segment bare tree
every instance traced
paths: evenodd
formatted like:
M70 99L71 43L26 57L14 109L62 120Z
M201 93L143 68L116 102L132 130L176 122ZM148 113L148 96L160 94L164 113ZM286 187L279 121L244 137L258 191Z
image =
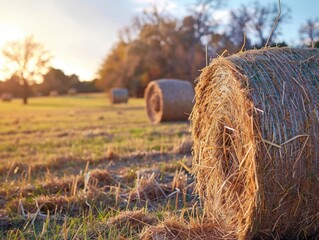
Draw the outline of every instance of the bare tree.
M231 32L235 35L231 38L243 36L244 31L251 40L254 39L255 45L258 47L264 47L266 43L273 44L281 33L281 28L283 23L290 19L290 8L285 5L281 4L281 10L276 3L267 5L262 5L256 1L247 5L243 5L239 8L231 12L231 26L232 24ZM278 16L279 12L281 13L279 19ZM277 23L274 25L275 21Z
M203 37L214 33L219 25L219 24L213 16L214 16L215 11L219 9L222 5L222 0L197 0L190 11L192 16L194 20L194 26L196 39L200 39Z
M290 8L284 5L281 5L281 9L278 9L278 5L276 3L265 6L260 5L258 2L255 2L251 19L251 26L256 35L257 38L259 38L259 44L262 48L267 43L267 39L269 44L273 44L278 36L282 34L281 29L282 24L286 21L291 18L290 13L291 12ZM281 13L279 19L277 19L279 11ZM273 28L275 21L276 23L275 27Z
M7 68L10 73L15 75L19 78L19 82L23 89L23 103L27 105L28 101L30 84L34 83L37 80L41 80L43 75L47 72L49 66L49 62L51 58L50 54L46 51L41 43L36 42L32 36L30 36L21 41L16 41L8 42L5 46L2 51L3 55L7 61Z
M304 40L308 41L310 43L309 45L313 48L314 48L315 42L318 41L319 37L319 18L315 18L317 19L308 19L306 24L302 25L300 28L299 32L301 36L301 39Z
M249 24L251 21L252 16L251 16L249 7L244 5L239 8L230 12L230 23L229 25L230 29L228 35L229 39L232 41L233 45L233 49L238 51L239 50L243 47L248 49L251 48L251 42L249 38L246 35L249 30Z

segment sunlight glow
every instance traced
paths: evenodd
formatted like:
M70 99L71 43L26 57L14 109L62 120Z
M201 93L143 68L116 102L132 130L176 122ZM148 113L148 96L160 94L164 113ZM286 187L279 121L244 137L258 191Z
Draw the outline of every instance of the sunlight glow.
M142 12L145 10L152 11L154 6L158 6L157 7L160 12L165 10L169 12L171 12L176 11L176 10L178 6L177 4L171 1L167 0L134 0L132 1L138 4L138 6L136 9L137 12Z
M0 31L1 35L0 42L0 47L1 51L0 52L0 80L4 80L9 77L10 77L10 70L11 68L3 57L2 54L2 50L6 43L9 41L19 40L25 37L25 36L24 32L20 29L14 26L11 26L6 24L0 23Z

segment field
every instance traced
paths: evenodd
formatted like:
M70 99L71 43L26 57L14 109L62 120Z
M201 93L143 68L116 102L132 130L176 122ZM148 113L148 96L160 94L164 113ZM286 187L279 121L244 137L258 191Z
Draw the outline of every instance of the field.
M170 217L178 217L188 220L198 214L198 199L193 193L193 180L189 172L191 160L191 140L188 122L182 122L151 125L148 120L143 99L130 99L129 104L111 105L104 94L31 98L28 106L23 106L20 99L15 99L10 103L0 102L0 173L1 178L0 199L0 239L90 239L95 238L106 239L138 239L146 228Z

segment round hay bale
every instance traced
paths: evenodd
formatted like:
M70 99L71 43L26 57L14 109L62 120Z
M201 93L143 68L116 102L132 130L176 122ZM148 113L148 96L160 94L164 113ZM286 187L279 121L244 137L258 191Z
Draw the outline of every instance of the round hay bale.
M299 239L312 234L318 234L319 222L319 119L319 49L273 48L243 52L226 58L221 57L212 61L210 65L203 70L196 88L195 103L192 115L194 142L194 157L192 170L197 179L197 190L203 200L206 214L217 223L226 234L234 234L240 239L250 239L254 237Z
M188 81L172 79L160 79L149 83L145 91L145 96L147 113L150 120L154 124L165 121L180 121L187 120L192 110L193 105L194 91L192 84Z
M122 103L126 103L128 102L129 94L127 89L125 88L115 88L111 89L109 94L110 100L111 103L114 104Z
M52 90L51 92L50 90L49 96L58 96L59 95L58 91L54 90Z
M12 98L12 94L10 93L2 93L1 96L2 101L5 102L11 102Z
M68 89L68 95L69 95L73 96L77 94L77 90L75 88L72 88Z

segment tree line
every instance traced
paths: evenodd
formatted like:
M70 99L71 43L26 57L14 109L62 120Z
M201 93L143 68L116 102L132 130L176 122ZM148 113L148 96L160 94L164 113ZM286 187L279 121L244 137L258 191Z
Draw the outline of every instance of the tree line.
M42 44L34 40L33 36L29 36L22 40L9 42L4 48L2 52L7 61L8 65L6 71L12 74L5 82L0 81L0 94L5 93L11 93L13 97L21 97L26 105L30 96L36 96L49 95L51 91L55 91L59 94L64 94L68 93L69 89L73 89L77 92L84 93L101 91L96 86L96 80L85 82L81 82L76 74L66 75L62 70L54 68L50 66L51 54L46 50Z
M180 19L174 17L154 7L152 11L145 11L142 15L135 17L133 23L121 31L119 39L110 52L105 58L99 69L97 84L99 88L107 90L113 87L123 87L128 88L132 96L142 97L146 86L152 80L163 78L174 78L187 80L193 83L200 71L207 63L207 58L213 58L217 56L230 54L245 50L270 46L287 46L286 42L277 42L282 33L282 28L291 18L291 9L285 5L280 6L281 13L278 19L279 6L275 0L273 4L264 5L257 2L248 3L230 11L229 18L226 25L218 21L213 17L226 1L214 0L198 0L192 7L188 15ZM318 40L319 34L318 18L301 27L300 34L305 39Z
M284 41L278 42L284 24L291 19L291 12L288 6L284 5L278 6L276 2L266 5L262 5L258 1L242 5L238 8L231 10L227 17L226 24L214 17L226 1L218 0L197 0L190 9L187 15L181 18L177 18L155 7L151 10L145 11L134 18L132 24L122 29L119 35L119 39L110 52L106 56L98 70L98 78L89 82L81 82L76 74L66 75L62 70L50 67L51 56L45 49L43 45L35 41L32 36L20 41L9 42L2 51L3 55L8 61L12 75L4 82L0 82L0 92L10 92L15 97L22 97L25 105L29 96L40 95L48 95L53 89L60 94L66 94L72 87L79 92L86 92L107 91L114 87L123 87L128 89L131 96L143 97L144 90L150 81L162 78L174 78L187 80L193 83L202 68L206 65L210 58L222 55L226 55L250 49L268 46L288 46ZM308 19L306 23L300 27L300 37L304 46L319 47L319 18L314 19ZM280 9L280 17L277 15Z
M96 79L91 81L80 81L78 76L76 74L66 75L62 70L50 67L47 73L43 75L41 82L29 81L25 84L26 83L21 83L20 77L15 74L13 75L4 82L0 81L0 93L12 93L13 97L22 98L24 103L26 104L29 97L34 96L48 96L52 91L56 91L59 95L68 94L70 89L74 89L77 93L81 93L102 92L96 85Z

